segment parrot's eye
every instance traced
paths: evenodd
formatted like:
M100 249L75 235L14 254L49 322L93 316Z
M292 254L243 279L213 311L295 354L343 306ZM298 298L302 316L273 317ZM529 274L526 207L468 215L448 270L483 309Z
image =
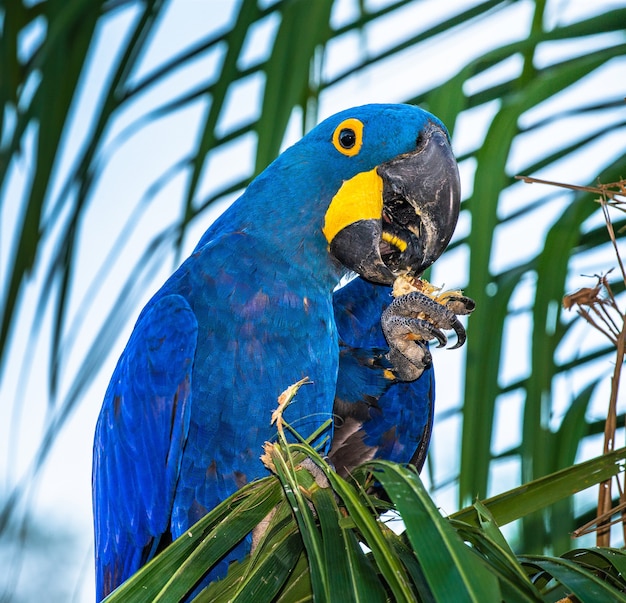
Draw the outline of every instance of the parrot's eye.
M346 128L341 130L338 137L340 145L345 149L349 149L353 148L356 143L356 136L355 132L351 129Z
M341 153L348 156L353 156L358 154L362 145L363 123L357 119L353 118L349 118L340 123L335 130L333 137L333 143L336 149Z

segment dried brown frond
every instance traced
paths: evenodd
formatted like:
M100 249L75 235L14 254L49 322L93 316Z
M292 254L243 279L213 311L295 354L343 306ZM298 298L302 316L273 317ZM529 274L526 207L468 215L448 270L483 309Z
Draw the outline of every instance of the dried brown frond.
M269 442L265 442L263 447L264 453L260 457L260 459L266 468L275 474L276 472L276 468L273 460L272 455L275 450L277 445L273 443Z
M578 314L597 330L603 334L615 345L624 326L624 315L618 306L606 275L595 275L597 282L594 287L583 287L573 293L565 295L562 302L564 308L568 310L575 308Z
M574 306L590 306L597 303L601 304L603 300L598 296L602 288L600 282L594 288L584 287L573 293L565 295L563 299L563 305L565 309L570 309Z
M587 186L575 185L540 179L528 176L519 175L514 178L530 184L535 183L548 185L571 190L595 194L602 198L608 204L622 211L626 211L626 179L622 179L616 182L606 184L598 183L597 186Z
M278 407L273 412L271 418L271 424L276 423L277 429L281 434L283 433L285 424L283 418L283 413L295 396L300 387L305 384L312 383L308 377L304 377L304 378L289 386L278 396Z
M573 293L564 296L563 305L565 309L576 308L577 313L596 329L608 338L615 347L615 361L605 428L603 449L605 454L614 450L617 425L617 402L621 371L625 356L626 344L626 315L619 307L606 275L596 275L597 283L592 287L584 287ZM626 272L619 250L612 221L608 210L610 206L626 213L626 179L606 184L599 183L595 186L578 186L523 176L516 178L528 183L539 183L599 195L597 200L601 207L609 236L624 283L626 286ZM621 521L626 542L626 494L618 476L615 477L619 495L619 504L613 509L611 491L612 479L599 484L598 506L595 520L576 530L575 537L596 530L596 546L610 547L610 525ZM616 519L610 519L619 513Z

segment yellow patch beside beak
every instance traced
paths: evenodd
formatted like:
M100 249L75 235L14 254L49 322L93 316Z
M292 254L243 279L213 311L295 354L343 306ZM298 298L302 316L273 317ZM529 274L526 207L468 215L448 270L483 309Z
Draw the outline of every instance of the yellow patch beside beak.
M382 192L383 188L383 181L374 168L373 170L356 174L353 178L344 182L333 199L325 215L324 225L322 229L327 241L331 242L340 230L360 220L381 220L383 204Z

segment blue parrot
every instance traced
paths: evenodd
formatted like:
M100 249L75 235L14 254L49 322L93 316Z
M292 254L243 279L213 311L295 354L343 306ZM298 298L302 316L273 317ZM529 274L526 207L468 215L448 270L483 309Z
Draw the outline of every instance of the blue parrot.
M392 299L389 285L403 272L418 276L440 256L450 240L458 218L460 195L458 171L445 127L434 115L411 105L366 105L330 116L282 154L253 181L239 199L207 230L194 250L142 310L107 389L95 432L93 482L97 599L102 599L221 501L249 481L268 475L259 458L264 443L275 435L269 419L282 390L307 375L313 383L299 390L297 401L286 410L285 419L306 437L333 417L334 431L328 452L339 473L346 473L360 461L378 457L421 465L428 445L433 408L434 384L427 339L446 340L441 329L454 329L461 340L463 332L453 311L418 293ZM249 539L212 571L211 579L225 573L228 563L249 551ZM340 280L353 271L358 276L339 289Z

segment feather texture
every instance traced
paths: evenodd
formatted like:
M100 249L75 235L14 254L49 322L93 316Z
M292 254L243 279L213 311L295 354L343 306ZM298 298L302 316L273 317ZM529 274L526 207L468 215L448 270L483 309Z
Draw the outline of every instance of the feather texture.
M414 149L424 127L439 121L423 110L405 105L372 105L349 110L328 119L276 159L207 231L190 257L183 263L143 309L111 379L97 425L94 445L93 490L98 601L104 597L204 514L246 482L268 474L259 459L263 443L274 436L269 420L279 394L289 385L308 375L313 383L302 388L284 416L305 438L332 416L339 416L335 448L340 450L347 469L366 456L422 463L432 414L433 390L432 370L410 385L387 378L386 344L380 328L380 315L389 300L388 288L358 279L334 294L335 287L347 270L331 253L323 232L324 216L344 181ZM346 155L333 144L333 134L348 117L363 124L360 152ZM229 562L242 556L250 547L247 540L207 577L223 575Z

